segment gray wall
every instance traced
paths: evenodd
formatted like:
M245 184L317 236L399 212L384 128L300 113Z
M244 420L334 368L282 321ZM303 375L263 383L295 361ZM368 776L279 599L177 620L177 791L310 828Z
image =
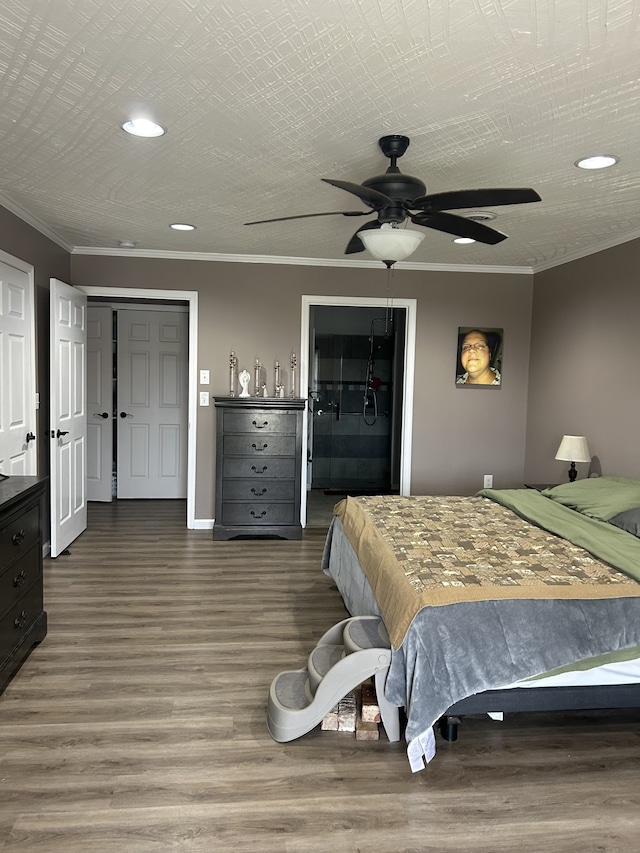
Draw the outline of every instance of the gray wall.
M416 380L414 394L412 493L472 493L482 486L482 474L494 473L497 488L521 485L524 469L527 383L533 276L466 273L432 273L397 269L393 286L396 297L417 299ZM72 257L72 284L84 285L195 290L199 293L199 367L211 370L211 393L226 394L228 355L232 348L239 356L239 367L250 369L256 354L269 366L276 356L285 361L291 351L300 349L301 295L372 296L387 300L387 274L383 266L376 270L280 265L237 264L191 260L174 260L78 255ZM457 328L463 325L504 327L505 349L503 381L500 389L455 388ZM213 518L215 460L214 455L215 409L198 408L196 518Z
M640 285L637 278L640 261L640 241L636 240L544 272L536 274L531 343L531 365L529 383L529 411L527 431L526 477L537 482L564 482L567 478L568 463L555 461L554 456L563 434L585 435L594 456L593 467L605 474L615 474L640 478L640 373L638 369L640 354ZM577 464L580 477L587 476L589 465Z
M563 433L585 434L603 472L640 477L640 381L636 368L640 292L637 270L640 266L640 241L634 241L537 274L533 276L395 270L393 295L418 300L415 395L414 399L412 489L414 493L471 493L481 486L483 473L493 473L496 487L517 487L524 481L564 481L568 464L553 459ZM0 248L35 266L39 390L42 402L39 418L39 471L49 470L48 413L49 277L85 285L197 290L200 304L199 366L212 370L212 393L226 394L228 353L233 347L248 367L257 353L265 363L299 348L301 294L371 296L387 300L386 270L366 270L71 255L13 214L0 207ZM465 324L504 328L504 369L501 389L456 388L454 384L456 328ZM214 493L214 408L198 409L196 518L212 518ZM579 466L579 476L585 476L588 465Z

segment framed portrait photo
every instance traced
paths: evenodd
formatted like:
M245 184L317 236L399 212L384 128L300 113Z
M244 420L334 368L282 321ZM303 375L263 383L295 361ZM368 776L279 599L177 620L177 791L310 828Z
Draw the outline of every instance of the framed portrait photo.
M456 387L463 388L497 388L501 387L502 369L503 339L503 329L467 326L458 328L456 373L455 377Z

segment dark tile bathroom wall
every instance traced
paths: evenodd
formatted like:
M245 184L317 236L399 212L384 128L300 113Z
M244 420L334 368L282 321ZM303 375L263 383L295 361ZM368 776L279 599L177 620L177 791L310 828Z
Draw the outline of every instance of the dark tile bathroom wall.
M388 489L390 484L391 380L392 343L381 336L374 337L374 352L373 375L377 390L366 395L370 341L367 335L318 335L316 339L318 358L317 398L314 404L313 475L313 488L361 490Z

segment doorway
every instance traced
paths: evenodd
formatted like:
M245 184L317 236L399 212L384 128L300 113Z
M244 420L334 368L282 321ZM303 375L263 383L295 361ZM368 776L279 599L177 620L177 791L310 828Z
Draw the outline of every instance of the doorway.
M197 372L195 368L197 361L198 331L198 294L194 291L176 291L130 288L79 286L80 290L84 291L91 300L96 298L111 302L133 303L145 305L170 305L181 304L188 308L188 420L187 443L187 486L186 490L187 508L187 528L192 529L209 527L208 521L196 523L195 512L196 445L197 405Z
M323 490L325 494L374 494L398 493L400 480L400 434L401 433L406 309L379 307L312 306L310 314L311 346L309 357L311 372L309 408L309 467L308 488Z
M303 493L308 501L319 501L323 505L342 494L391 493L410 494L410 482L416 311L416 300L396 299L392 302L368 297L303 297L303 314L301 354L301 392L308 389L309 403L306 413L307 465L303 467ZM308 514L305 500L302 512L304 525Z
M128 302L90 297L87 307L87 500L105 502L113 499L186 498L188 352L187 309L185 303Z

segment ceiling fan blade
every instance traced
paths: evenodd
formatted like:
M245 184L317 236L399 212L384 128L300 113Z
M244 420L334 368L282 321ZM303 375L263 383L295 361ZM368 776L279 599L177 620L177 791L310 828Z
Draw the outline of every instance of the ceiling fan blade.
M528 188L488 188L486 189L477 189L450 191L428 195L415 199L410 205L410 209L435 210L433 211L527 203L542 201L536 190Z
M337 211L314 213L281 217L269 219L248 222L242 223L245 225L250 225L284 221L297 219L336 215L351 216L367 216L371 215L371 210L365 211Z
M386 207L394 207L397 203L387 196L373 189L360 184L337 180L327 179L322 178L321 180L331 185L345 190L355 195L374 210L380 210Z
M365 251L365 247L360 238L359 235L362 231L375 229L379 229L381 225L379 221L375 220L365 224L358 229L351 238L344 253L349 254Z
M428 212L421 213L411 216L411 221L416 224L434 229L460 237L466 237L485 244L494 245L506 239L506 235L481 223L459 216L437 211L432 213Z

